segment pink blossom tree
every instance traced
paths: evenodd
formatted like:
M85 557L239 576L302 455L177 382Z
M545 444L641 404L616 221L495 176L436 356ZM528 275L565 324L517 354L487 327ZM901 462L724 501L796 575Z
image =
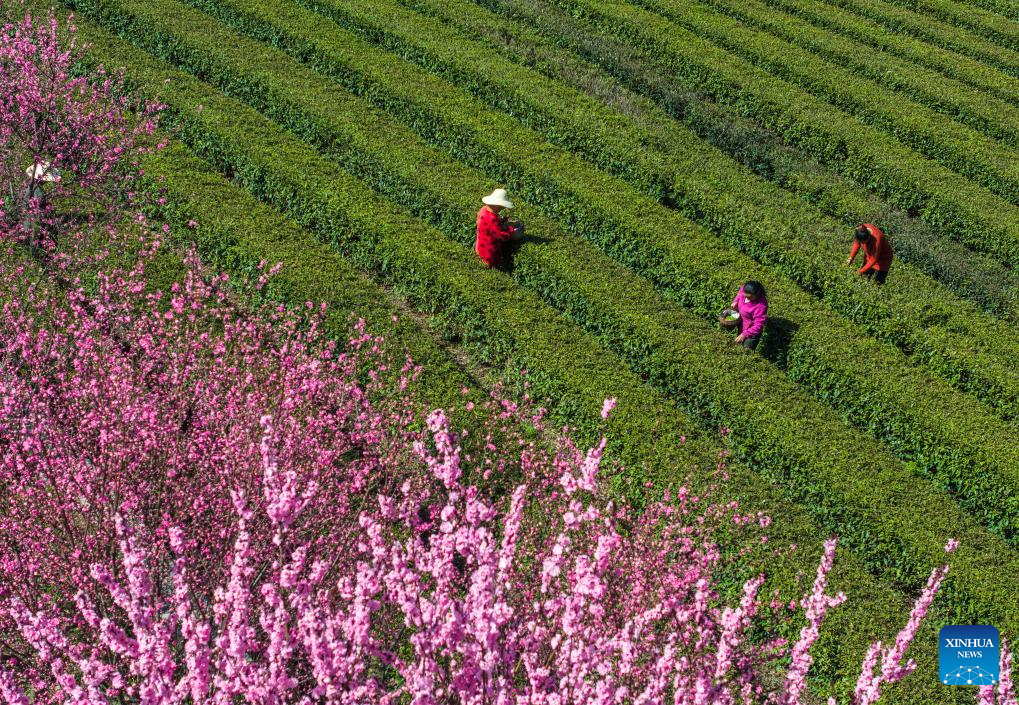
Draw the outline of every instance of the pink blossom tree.
M0 487L0 594L19 597L26 605L43 604L55 589L70 595L93 584L89 566L116 550L115 515L129 514L163 550L152 558L169 555L169 526L187 525L188 558L205 583L193 582L193 589L212 589L231 537L231 492L261 495L264 416L276 418L271 430L273 479L291 494L266 510L284 526L297 505L304 511L306 531L318 532L322 545L342 540L328 530L336 517L355 511L359 494L396 479L403 447L387 442L415 418L412 396L381 395L381 389L410 384L418 371L409 363L396 370L384 364L382 342L356 326L349 341L341 345L321 338L321 309L296 313L269 305L258 312L237 308L227 277L204 272L194 255L188 259L183 280L166 292L148 291L145 266L153 251L144 249L135 268L101 270L96 291L88 294L75 278L70 288L55 284L8 244L0 265L0 285L7 294L0 306ZM258 533L260 556L276 552L270 537ZM294 489L297 476L305 487L321 486L307 499Z
M53 12L42 18L28 12L23 0L6 0L0 4L0 225L1 234L25 240L32 249L53 252L56 235L75 222L101 220L121 216L118 208L134 175L132 153L153 147L148 137L154 133L159 105L131 100L123 89L122 77L109 75L101 70L87 76L76 70L84 49L76 42L74 24L59 25Z
M118 554L113 564L93 563L90 573L110 596L100 604L80 590L74 616L32 609L12 598L6 609L32 651L36 701L98 703L111 701L194 702L465 703L782 703L800 703L809 666L809 650L827 611L845 598L825 594L836 542L828 541L813 587L804 598L807 619L781 691L768 692L760 676L780 644L751 645L745 635L762 605L758 596L762 575L746 582L738 606L720 607L711 575L721 556L712 536L724 522L749 523L729 506L715 507L683 490L634 517L601 496L597 478L601 449L521 462L531 477L557 476L555 498L534 491L535 483L520 484L501 509L464 481L462 454L442 411L428 415L430 438L413 444L422 470L363 507L343 557L327 553L302 527L306 504L322 487L282 476L271 451L272 423L266 420L261 463L265 503L259 511L242 489L231 494L236 526L221 585L204 606L190 586L196 572L185 557L185 530L169 528L174 562L161 568L152 560L147 539L124 514L115 517ZM913 670L903 656L948 569L935 570L893 647L871 646L852 703L875 703L882 684L898 681ZM282 549L268 568L258 566L256 525ZM28 702L14 673L0 672L0 691L9 703ZM1006 646L998 703L1014 703ZM529 502L540 502L539 515L528 518ZM173 591L159 591L165 572ZM982 702L994 702L994 693L984 688Z
M584 451L563 437L554 452L512 436L522 414L542 432L541 418L504 401L488 405L489 426L455 435L444 411L427 414L423 431L413 430L421 415L410 394L417 369L408 361L396 370L386 364L383 340L365 334L361 322L343 347L320 336L321 309L294 312L270 306L252 312L239 307L225 277L205 271L193 253L186 258L184 279L164 294L147 286L146 267L158 242L150 244L132 269L101 268L96 291L54 285L47 271L9 248L0 261L0 286L9 293L0 313L0 554L0 695L10 702L107 702L112 700L329 702L697 703L800 702L810 667L810 651L827 611L845 598L825 594L836 542L828 541L813 588L803 600L807 618L781 692L768 692L761 677L784 644L752 644L745 635L765 606L758 597L763 575L747 581L738 605L723 607L713 577L723 560L719 536L730 542L769 520L679 489L638 513L605 497L598 479L606 439ZM937 569L893 647L872 646L852 702L863 705L913 670L904 653L948 569ZM491 490L495 476L519 478L508 496ZM1012 682L1005 676L1000 692L1007 703Z

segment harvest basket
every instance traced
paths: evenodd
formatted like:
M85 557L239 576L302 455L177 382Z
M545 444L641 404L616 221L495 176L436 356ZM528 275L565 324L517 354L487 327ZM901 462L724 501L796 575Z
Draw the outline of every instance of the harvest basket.
M740 322L740 318L739 314L735 309L727 308L720 313L719 320L721 325L726 328L730 328L738 326Z

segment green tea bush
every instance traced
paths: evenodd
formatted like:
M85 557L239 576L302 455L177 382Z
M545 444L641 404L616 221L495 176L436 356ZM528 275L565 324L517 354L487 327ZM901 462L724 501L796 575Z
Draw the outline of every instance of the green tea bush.
M860 287L842 265L847 228L820 217L807 206L732 162L681 128L673 130L671 140L637 129L625 119L580 93L554 85L450 34L442 24L416 17L387 2L341 8L347 24L448 79L557 142L724 235L727 240L821 296L838 311L866 327L868 332L896 344L932 371L1002 411L1007 420L1019 415L1019 375L1000 361L1019 354L1019 338L954 297L929 278L900 266L894 287ZM419 133L453 151L461 159L489 170L516 156L533 136L509 121L498 122L455 92L334 31L320 37L320 20L291 8L275 8L264 3L191 0L247 31L307 60L351 90L415 126ZM478 123L488 124L489 145L483 147L457 130L478 130ZM682 223L663 225L663 232L677 231ZM320 9L334 0L313 0ZM940 328L944 333L931 336L929 329ZM381 80L385 87L365 87ZM440 110L459 103L460 109ZM488 156L498 149L506 155ZM897 295L904 287L910 294Z
M843 7L815 3L808 0L764 0L770 5L804 18L814 24L840 33L864 44L930 68L1015 105L1019 105L1019 93L1013 77L1001 70L958 52L949 50L930 42L924 42L912 36L906 27L904 33L897 32L868 17L854 14L848 10L850 2L842 3ZM963 41L963 33L956 31L950 33L950 39ZM933 32L932 21L923 25ZM877 8L877 3L872 3L872 7Z
M795 16L776 9L759 0L736 2L732 0L710 0L710 4L722 13L747 25L803 48L831 63L913 100L916 104L907 101L901 106L913 116L917 104L971 127L1011 147L1019 143L1019 108L959 81L947 78L935 71L881 52L860 51L859 42L815 26ZM926 117L932 125L939 124L956 133L956 128L931 114ZM842 107L852 113L857 109L851 100ZM867 101L868 108L873 109L874 105Z
M481 39L512 60L540 71L545 76L568 83L649 127L662 123L654 114L656 104L671 117L684 123L699 137L763 177L798 196L818 210L849 228L860 222L878 222L893 238L897 259L909 263L961 297L996 315L1011 317L1019 314L1019 275L987 256L971 251L944 232L894 207L827 167L820 165L800 150L783 143L777 135L736 114L730 106L715 104L654 68L654 58L633 47L594 32L542 0L481 0L492 13L458 0L400 0L414 9L436 17L465 33Z
M976 249L992 253L1013 266L1017 262L1013 244L1019 231L1019 210L1004 199L993 195L959 175L930 162L881 131L853 120L837 109L734 56L675 24L634 6L602 3L597 0L563 0L562 4L598 27L658 55L660 64L688 86L701 90L721 102L735 104L742 111L783 135L789 142L800 146L822 162L835 165L841 172L863 180L883 196L911 212L924 213L929 222L954 230L962 240Z
M863 77L858 70L824 60L784 38L776 37L754 29L710 8L671 0L641 0L641 4L669 19L674 26L684 28L716 49L723 48L732 56L742 57L747 64L785 81L788 86L798 86L810 95L883 132L893 139L1013 203L1019 203L1019 174L1010 148L979 132L956 122Z

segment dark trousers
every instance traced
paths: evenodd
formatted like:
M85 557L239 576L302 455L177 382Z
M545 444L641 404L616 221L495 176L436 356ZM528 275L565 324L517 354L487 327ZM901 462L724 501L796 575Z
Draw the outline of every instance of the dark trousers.
M873 279L876 284L880 285L884 284L888 273L888 269L880 270L871 269L864 273L865 277Z
M754 350L757 346L760 340L760 337L763 332L763 330L756 335L745 338L742 343L743 347L749 350ZM742 319L740 322L740 331L742 335L743 324Z

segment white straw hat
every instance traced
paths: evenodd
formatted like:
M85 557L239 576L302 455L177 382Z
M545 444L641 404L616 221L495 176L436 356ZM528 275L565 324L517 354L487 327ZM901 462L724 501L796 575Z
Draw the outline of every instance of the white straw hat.
M489 195L482 198L482 203L489 205L504 206L502 207L513 209L513 203L508 200L506 189L497 188Z
M57 180L57 176L54 170L50 170L50 161L43 161L34 166L30 166L25 170L26 175L33 179L48 182L53 182Z

